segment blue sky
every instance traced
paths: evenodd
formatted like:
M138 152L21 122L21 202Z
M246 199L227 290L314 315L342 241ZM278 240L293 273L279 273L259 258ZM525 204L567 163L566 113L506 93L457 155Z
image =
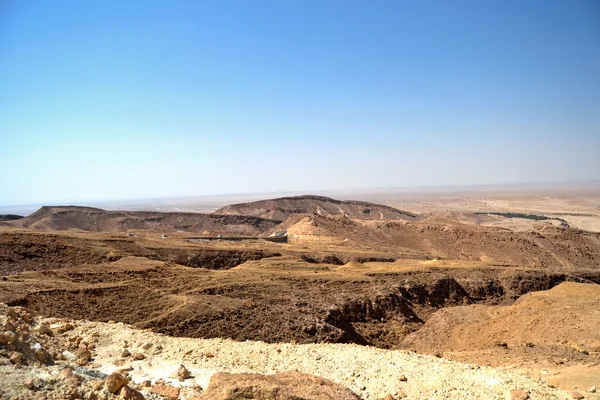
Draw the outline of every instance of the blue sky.
M600 180L600 4L596 0L492 1L331 1L327 0L227 1L3 1L0 9L0 205L48 202L69 202L204 194L318 190L355 188Z

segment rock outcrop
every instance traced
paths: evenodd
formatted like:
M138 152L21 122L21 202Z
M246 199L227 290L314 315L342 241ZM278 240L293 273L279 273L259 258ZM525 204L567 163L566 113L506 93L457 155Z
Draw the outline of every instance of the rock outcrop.
M199 399L206 400L229 400L244 399L269 400L361 400L355 393L348 389L327 379L297 372L286 372L273 375L217 373L213 376L207 389Z

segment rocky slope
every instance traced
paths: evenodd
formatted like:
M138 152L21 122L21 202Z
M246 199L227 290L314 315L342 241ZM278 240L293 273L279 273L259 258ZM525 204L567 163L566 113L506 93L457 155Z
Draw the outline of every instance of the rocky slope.
M342 215L355 219L380 220L417 220L418 215L387 206L358 201L341 201L326 197L310 195L287 197L230 205L217 210L214 214L229 215L244 215L283 221L293 214Z
M597 261L600 257L600 234L562 227L542 225L528 231L516 232L502 228L472 225L444 220L429 219L415 222L403 221L369 221L353 220L341 217L313 215L300 215L291 217L275 229L287 229L288 241L300 245L326 244L340 248L347 247L360 247L386 251L393 249L397 252L415 255L423 255L432 258L478 260L496 263L552 269L574 270L584 268L597 269Z
M600 352L600 285L571 282L564 282L549 290L532 292L522 296L509 306L496 306L474 305L441 309L433 314L420 330L409 335L402 344L419 352L455 351L463 351L501 346L509 348L531 345L538 347L572 347L574 351Z
M260 342L236 342L219 339L210 340L169 337L140 330L121 324L36 318L25 308L10 308L0 304L0 379L3 398L16 399L125 399L218 400L246 398L269 400L316 399L344 400L349 399L462 399L467 398L490 399L506 398L553 399L580 398L578 393L568 393L522 375L497 369L453 362L438 358L401 351L392 351L354 345L319 344L315 345L267 344ZM282 374L266 377L248 374ZM589 393L586 398L597 399L597 395ZM218 374L224 372L244 375Z
M107 211L95 208L70 206L62 207L54 207L44 206L39 210L25 218L10 223L14 226L36 229L65 230L75 230L99 232L120 232L144 230L149 230L161 232L192 232L196 233L211 232L227 235L255 236L275 226L280 222L252 216L246 216L188 213L170 213L135 211Z

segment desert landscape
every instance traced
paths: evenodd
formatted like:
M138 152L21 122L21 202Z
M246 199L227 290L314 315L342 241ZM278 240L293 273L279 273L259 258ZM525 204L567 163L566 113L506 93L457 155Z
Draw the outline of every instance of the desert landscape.
M280 1L0 0L0 400L600 400L600 3L596 0L564 1Z
M599 398L596 389L600 384L600 233L596 232L600 193L589 188L549 192L543 190L515 193L511 191L425 194L355 193L356 200L338 200L324 196L302 195L225 205L209 213L105 210L96 207L46 206L28 216L6 216L0 223L0 300L3 304L0 373L5 398L162 399L387 399L500 399Z

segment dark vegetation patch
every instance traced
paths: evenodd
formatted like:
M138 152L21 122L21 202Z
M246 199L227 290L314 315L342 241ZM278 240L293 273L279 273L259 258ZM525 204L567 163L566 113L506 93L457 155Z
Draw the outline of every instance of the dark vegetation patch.
M277 253L262 251L221 250L204 249L200 250L169 249L154 249L152 254L146 256L151 259L174 263L195 268L202 268L218 270L233 268L247 261L259 260L263 258L281 256L281 254Z
M321 257L317 256L313 256L304 254L300 257L302 261L309 263L320 264L344 265L344 263L341 259L334 255L321 256Z

